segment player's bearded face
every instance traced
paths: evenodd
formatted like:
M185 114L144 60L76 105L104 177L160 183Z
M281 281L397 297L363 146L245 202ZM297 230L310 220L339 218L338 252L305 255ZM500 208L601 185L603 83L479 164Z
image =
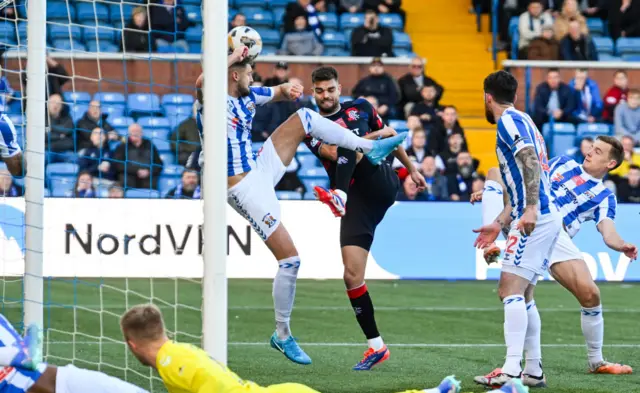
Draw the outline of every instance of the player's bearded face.
M238 87L238 92L242 98L250 95L250 91L249 87L253 81L252 76L252 66L248 65L244 70L238 72L238 79L237 83Z
M496 124L495 118L491 109L488 101L489 99L485 93L485 116L487 121L491 124Z
M340 102L339 99L341 91L340 86L334 79L330 81L326 81L316 82L314 85L314 97L321 113L332 113L337 111Z

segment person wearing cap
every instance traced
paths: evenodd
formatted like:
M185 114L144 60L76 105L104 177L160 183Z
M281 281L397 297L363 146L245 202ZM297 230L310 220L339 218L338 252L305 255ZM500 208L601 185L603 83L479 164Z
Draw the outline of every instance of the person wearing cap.
M543 5L540 0L532 0L529 4L526 12L520 15L518 24L519 38L518 48L520 52L520 58L526 58L527 49L532 40L542 35L542 27L546 25L553 25L553 19L551 15L544 11Z
M267 78L264 82L264 86L267 87L277 86L284 83L287 83L289 74L288 69L288 63L284 61L281 61L276 64L273 76Z
M369 75L359 81L352 91L353 97L361 97L374 96L379 102L378 112L385 122L390 118L394 117L399 96L395 81L390 74L385 73L384 66L381 58L377 57L373 59L369 69Z
M360 56L383 57L381 56L393 57L393 35L391 29L380 25L377 12L373 10L367 10L365 14L365 20L364 25L355 29L351 36L351 40L352 56Z
M559 44L554 35L553 25L545 25L542 29L542 35L532 40L527 50L528 54L527 56L528 60L559 60Z

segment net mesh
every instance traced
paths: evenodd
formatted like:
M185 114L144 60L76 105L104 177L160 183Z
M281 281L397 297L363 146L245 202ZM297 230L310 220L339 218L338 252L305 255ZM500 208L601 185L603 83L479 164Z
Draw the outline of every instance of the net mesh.
M45 131L45 173L39 180L45 184L44 227L44 317L46 362L60 365L68 363L105 372L129 381L153 392L165 391L151 370L140 365L123 344L118 318L131 305L152 302L163 309L169 334L177 340L201 344L202 258L201 205L198 188L180 180L193 174L198 182L198 168L184 169L189 157L201 148L193 114L194 82L200 72L200 53L202 34L200 0L190 0L173 7L144 1L126 2L61 0L47 2L47 126ZM0 255L2 274L2 311L17 328L22 329L24 297L23 284L25 245L25 202L21 197L25 181L10 178L3 167L0 171ZM2 56L1 112L15 125L18 145L29 151L26 132L27 8L25 0L0 1L0 49Z

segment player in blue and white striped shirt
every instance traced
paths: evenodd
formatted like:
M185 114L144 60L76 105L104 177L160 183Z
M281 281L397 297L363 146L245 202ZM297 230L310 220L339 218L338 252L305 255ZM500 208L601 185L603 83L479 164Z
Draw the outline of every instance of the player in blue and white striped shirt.
M638 252L636 246L625 242L616 230L614 222L616 211L616 197L604 184L602 180L610 170L615 169L625 159L621 143L613 137L599 136L582 165L567 156L556 157L550 161L550 176L553 201L562 213L564 229L552 251L550 262L550 269L554 278L574 295L581 306L581 323L583 334L587 343L590 372L602 374L628 374L632 372L631 367L605 361L602 352L604 329L600 292L591 275L581 253L570 239L577 234L583 222L594 221L606 245L616 251L624 253L629 259L636 259ZM496 216L501 209L503 198L500 192L503 188L495 167L488 174L484 191L473 195L472 202L482 200L483 214L483 221ZM546 384L544 376L539 369L539 359L529 353L523 379L524 383L530 386L542 386ZM538 339L532 340L538 347L532 353L539 354L539 315L533 299L533 286L526 293L529 322L534 321L527 334ZM488 263L493 262L490 255L486 258Z
M5 162L10 173L16 177L21 177L25 176L25 171L23 165L23 157L22 152L17 140L17 135L15 127L13 123L5 113L9 101L13 91L5 77L0 77L0 159Z

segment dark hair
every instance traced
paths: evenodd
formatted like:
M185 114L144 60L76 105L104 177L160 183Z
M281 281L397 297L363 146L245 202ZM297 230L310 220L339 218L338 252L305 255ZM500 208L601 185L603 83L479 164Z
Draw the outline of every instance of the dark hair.
M334 80L338 81L338 73L336 69L330 66L323 66L316 69L312 72L312 83L327 81Z
M501 104L514 104L518 87L518 83L514 76L504 70L500 70L491 74L484 79L484 91L492 96L495 101Z
M547 72L547 74L554 72L558 73L560 72L559 68L549 68Z
M591 137L587 136L587 137L582 138L581 142L586 141L590 142L594 142L594 139Z
M640 170L640 166L633 164L634 165L630 165L629 169L631 170L633 169Z
M252 59L248 57L245 58L245 59L239 62L237 62L231 65L229 68L244 68L248 65L254 66L252 65L254 64Z
M609 136L602 135L597 137L597 139L611 146L611 149L609 154L609 158L616 161L616 166L612 170L617 168L621 165L624 160L624 151L623 147L621 143L617 138Z
M633 89L630 89L627 95L627 96L636 95L640 95L640 89L635 88L631 88Z

